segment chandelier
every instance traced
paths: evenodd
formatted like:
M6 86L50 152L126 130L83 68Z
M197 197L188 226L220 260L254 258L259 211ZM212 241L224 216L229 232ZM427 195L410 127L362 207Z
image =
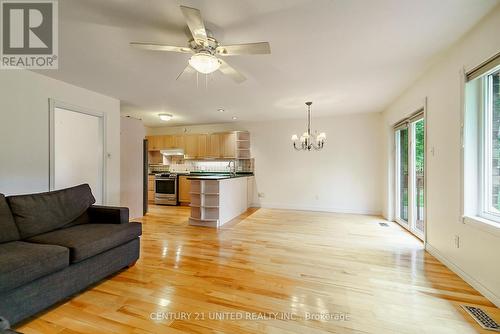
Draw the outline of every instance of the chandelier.
M299 141L299 137L295 134L293 135L291 139L293 143L293 147L297 150L305 150L309 151L314 150L321 150L324 146L326 138L326 134L323 132L320 133L314 132L314 135L311 131L311 108L312 102L305 102L308 108L307 113L307 131L303 133Z

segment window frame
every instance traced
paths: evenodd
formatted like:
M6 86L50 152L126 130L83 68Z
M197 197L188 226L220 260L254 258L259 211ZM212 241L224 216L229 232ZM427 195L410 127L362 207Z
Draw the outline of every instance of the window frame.
M479 146L480 157L479 166L481 175L479 187L480 191L479 206L479 210L478 215L482 218L489 220L500 225L500 212L497 213L493 211L492 198L492 155L491 155L493 143L491 136L493 119L493 77L500 69L496 69L484 75L481 79L482 80L481 99L482 104L480 108L480 125L481 123Z
M500 237L500 214L488 212L490 195L486 192L491 190L491 186L486 186L487 175L491 175L491 167L487 161L488 150L485 144L492 141L488 137L492 127L489 123L492 113L492 95L488 92L492 84L488 84L487 79L492 83L492 75L500 71L500 64L493 67L489 67L481 73L471 78L471 72L462 71L463 77L461 95L462 107L461 130L461 158L462 162L461 175L461 217L460 222L483 231L493 236ZM495 61L500 59L499 53Z

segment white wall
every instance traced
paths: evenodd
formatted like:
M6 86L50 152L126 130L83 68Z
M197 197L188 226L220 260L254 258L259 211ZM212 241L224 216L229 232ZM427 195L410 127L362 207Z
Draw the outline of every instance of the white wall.
M106 188L108 204L116 205L120 203L120 104L119 100L112 98L87 90L32 72L24 70L3 70L0 74L0 192L7 194L19 194L48 191L49 187L49 97L60 101L92 110L103 112L107 114L107 151L110 155L107 162Z
M143 188L144 184L143 179L143 143L145 135L145 128L142 121L133 118L121 117L121 171L121 205L129 208L130 218L137 218L143 216Z
M491 300L500 306L500 267L495 256L500 254L500 238L461 222L460 197L461 168L460 151L460 124L462 86L460 72L462 68L470 69L500 51L500 39L498 35L500 28L500 7L498 7L477 26L448 51L440 63L434 66L384 112L385 140L385 171L384 191L385 195L384 216L392 218L393 187L391 166L389 162L393 161L391 125L422 106L424 98L428 98L427 133L427 187L427 239L429 251L437 256L450 267ZM454 243L455 234L460 236L461 243L460 248L455 248ZM431 154L432 148L435 153Z
M382 200L380 195L382 167L381 159L382 151L382 124L381 114L367 114L347 115L324 118L313 118L314 127L327 133L327 142L323 151L311 152L295 152L290 139L292 134L304 132L305 120L296 120L265 122L256 122L186 127L189 133L204 133L228 130L248 130L251 135L251 146L252 156L255 160L255 171L256 181L254 203L263 207L358 213L380 214L382 210ZM184 127L162 128L148 128L148 134L162 134L183 133ZM258 198L257 193L263 193L264 197Z

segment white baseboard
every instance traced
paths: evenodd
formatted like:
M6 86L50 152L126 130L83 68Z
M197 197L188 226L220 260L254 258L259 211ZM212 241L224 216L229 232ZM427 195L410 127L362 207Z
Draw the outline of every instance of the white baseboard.
M435 248L428 243L427 243L425 247L427 251L460 277L478 291L484 296L498 307L500 307L500 296L498 296L478 281L473 277L456 265L442 254Z
M381 216L381 211L363 210L350 209L338 208L327 207L305 206L300 206L284 204L272 203L252 203L251 207L262 208L291 210L308 211L326 212L337 213L353 214L368 215Z

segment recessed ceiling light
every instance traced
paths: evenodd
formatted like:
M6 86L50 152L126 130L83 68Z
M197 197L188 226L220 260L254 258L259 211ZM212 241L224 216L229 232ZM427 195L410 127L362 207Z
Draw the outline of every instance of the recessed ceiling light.
M233 120L237 120L237 117L235 116L232 117Z
M221 113L225 112L226 111L222 108L220 108L216 110Z
M160 119L160 120L165 121L170 121L173 117L173 115L169 114L160 114L158 115Z

